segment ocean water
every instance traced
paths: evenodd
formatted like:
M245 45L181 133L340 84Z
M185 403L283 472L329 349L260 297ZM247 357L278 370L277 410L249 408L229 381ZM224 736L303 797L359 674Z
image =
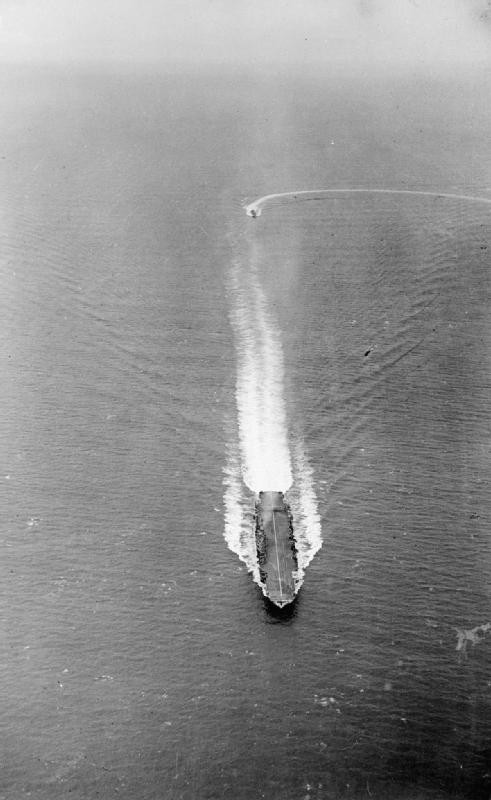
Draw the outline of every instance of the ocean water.
M243 207L265 194L325 188L390 188L491 198L490 90L482 76L351 79L341 76L104 73L87 71L5 69L1 79L1 409L1 737L0 797L210 800L225 798L284 800L487 798L491 795L490 408L490 312L490 203L422 195L349 194L271 199L254 220ZM288 613L274 611L257 586L252 533L253 493L265 485L288 492L301 551L298 598Z

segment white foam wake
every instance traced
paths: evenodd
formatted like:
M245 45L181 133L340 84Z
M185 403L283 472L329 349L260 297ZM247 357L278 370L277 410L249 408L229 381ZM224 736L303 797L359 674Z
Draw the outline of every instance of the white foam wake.
M373 188L332 188L328 189L304 190L277 193L266 195L244 206L246 213L252 217L259 217L263 207L271 201L286 199L294 200L299 199L321 200L323 197L334 194L379 194L425 196L429 197L461 200L491 204L491 198L463 194L415 190L395 189Z
M236 395L243 475L246 485L253 491L286 491L292 483L291 462L288 444L288 431L284 399L284 368L281 335L253 267L245 281L237 265L232 274L232 293L233 304L231 319L235 333L238 364L236 387Z
M298 557L298 579L303 583L304 571L322 545L321 519L319 514L314 486L313 471L308 461L302 440L298 437L293 445L293 482L291 491L287 494L286 499L291 508L294 524L294 533L296 541Z
M255 533L254 504L256 497L254 493L247 489L242 479L239 446L231 441L228 448L227 461L224 470L225 539L229 548L240 558L264 593L265 588L261 581L257 558ZM284 496L291 508L298 561L298 568L295 578L296 590L300 588L304 580L306 568L322 545L321 523L314 486L313 472L306 458L302 441L299 440L293 444L293 481L291 489Z
M230 549L239 556L262 589L257 560L254 513L256 496L261 491L282 491L291 508L298 556L297 589L302 584L305 569L322 544L320 517L317 508L312 469L309 465L301 438L290 436L285 403L284 363L280 329L260 282L256 267L254 262L244 270L238 262L233 265L230 276L231 320L235 335L237 362L236 392L237 424L229 433L227 461L224 471L225 538Z
M237 555L244 562L256 583L261 586L261 583L257 558L254 524L254 495L247 491L242 479L239 450L238 445L230 441L228 447L227 460L224 470L224 484L225 528L224 535L229 549Z

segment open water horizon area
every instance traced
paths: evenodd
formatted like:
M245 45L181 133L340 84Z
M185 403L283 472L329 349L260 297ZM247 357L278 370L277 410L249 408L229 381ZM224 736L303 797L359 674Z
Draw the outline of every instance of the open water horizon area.
M490 264L491 196L490 79L478 74L369 76L193 72L154 73L5 67L0 78L1 282L1 591L0 624L2 632L0 798L168 800L370 800L487 800L491 794L490 434L491 370ZM299 538L301 587L290 611L277 612L262 595L254 565L253 500L260 487L287 492ZM338 187L339 195L271 199L255 220L243 208L263 195ZM446 192L480 199L345 193L352 188Z

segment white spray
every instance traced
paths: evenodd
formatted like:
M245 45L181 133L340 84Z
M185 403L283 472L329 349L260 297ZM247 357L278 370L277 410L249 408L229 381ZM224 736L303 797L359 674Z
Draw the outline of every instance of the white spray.
M234 302L231 318L236 335L236 347L238 360L236 394L243 477L246 484L253 492L266 491L286 491L291 485L292 477L284 396L284 364L280 333L254 270L249 274L246 287L241 280L240 271L236 266L232 275Z
M313 484L313 475L304 452L303 442L297 437L293 442L289 433L285 401L284 362L281 333L270 304L260 283L254 252L246 270L239 261L233 264L230 275L231 320L234 331L237 357L236 401L237 409L236 435L230 435L227 463L224 471L225 537L229 547L244 561L256 582L260 584L256 553L253 512L255 496L261 491L280 491L286 494L286 500L291 505L298 556L297 586L301 585L305 568L322 544L320 521ZM293 458L290 451L292 443Z

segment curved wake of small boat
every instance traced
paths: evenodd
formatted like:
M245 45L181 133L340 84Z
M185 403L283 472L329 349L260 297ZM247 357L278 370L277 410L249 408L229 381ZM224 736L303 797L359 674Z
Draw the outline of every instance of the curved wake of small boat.
M461 194L420 190L371 188L332 188L328 189L304 190L268 194L242 207L251 218L260 216L263 207L271 202L284 199L289 200L320 200L335 194L374 194L420 196L477 202L491 204L491 198Z

